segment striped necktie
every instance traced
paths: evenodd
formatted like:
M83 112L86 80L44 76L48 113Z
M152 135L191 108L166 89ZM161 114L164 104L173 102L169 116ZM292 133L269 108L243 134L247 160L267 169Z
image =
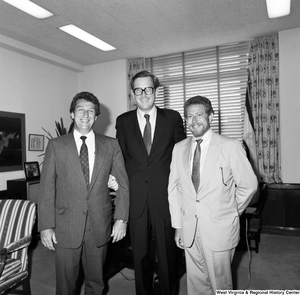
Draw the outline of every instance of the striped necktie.
M88 149L86 144L85 141L87 137L86 136L82 136L80 137L82 140L82 145L80 151L80 156L79 156L83 172L86 182L87 187L89 187L89 164Z

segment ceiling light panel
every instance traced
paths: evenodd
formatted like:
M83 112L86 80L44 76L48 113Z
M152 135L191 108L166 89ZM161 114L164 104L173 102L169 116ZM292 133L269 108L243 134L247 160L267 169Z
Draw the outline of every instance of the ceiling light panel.
M34 3L28 0L2 0L5 2L21 10L26 13L31 15L39 19L42 19L47 18L54 15L52 13Z
M271 18L275 18L284 16L290 14L290 9L291 1L289 0L266 0L267 7L268 13L268 17Z
M89 44L103 51L108 51L115 50L116 48L103 41L96 37L90 34L76 26L72 24L64 26L60 27L59 28L59 29Z

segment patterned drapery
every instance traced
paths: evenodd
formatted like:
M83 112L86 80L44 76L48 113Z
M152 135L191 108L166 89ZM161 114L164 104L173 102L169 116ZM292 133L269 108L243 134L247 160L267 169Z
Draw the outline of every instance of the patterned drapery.
M131 110L136 109L136 105L135 101L131 96L131 91L130 82L132 77L137 73L143 70L145 70L145 59L143 58L138 58L134 59L129 59L127 64L128 64L127 76L128 80L128 94L129 106L129 110Z
M268 183L276 183L281 182L280 151L280 147L279 140L280 136L279 115L279 56L278 35L258 38L251 42L249 57L249 80L251 94L250 98L251 110L253 115L254 121L255 136L258 160L258 165L260 181Z

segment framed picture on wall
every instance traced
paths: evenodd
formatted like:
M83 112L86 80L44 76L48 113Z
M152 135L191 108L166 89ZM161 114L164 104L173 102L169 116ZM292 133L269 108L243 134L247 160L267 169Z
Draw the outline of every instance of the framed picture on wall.
M40 178L40 173L39 164L36 160L35 162L24 162L24 168L25 176L26 180L39 180Z
M29 134L28 149L30 151L44 151L44 135L33 134Z
M23 164L26 160L25 133L25 114L8 112L0 111L0 172L23 170Z

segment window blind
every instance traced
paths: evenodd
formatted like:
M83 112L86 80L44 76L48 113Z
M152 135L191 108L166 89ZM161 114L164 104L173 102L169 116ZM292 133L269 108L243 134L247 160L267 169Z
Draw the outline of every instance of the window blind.
M242 140L243 136L243 125L245 97L247 85L247 72L248 62L249 42L238 43L220 46L212 48L191 51L146 59L146 69L158 77L160 81L160 87L156 101L157 106L163 108L168 108L176 110L183 116L183 105L186 100L197 95L205 96L211 100L215 112L213 121L211 125L215 132L237 139ZM189 129L187 132L190 135Z

